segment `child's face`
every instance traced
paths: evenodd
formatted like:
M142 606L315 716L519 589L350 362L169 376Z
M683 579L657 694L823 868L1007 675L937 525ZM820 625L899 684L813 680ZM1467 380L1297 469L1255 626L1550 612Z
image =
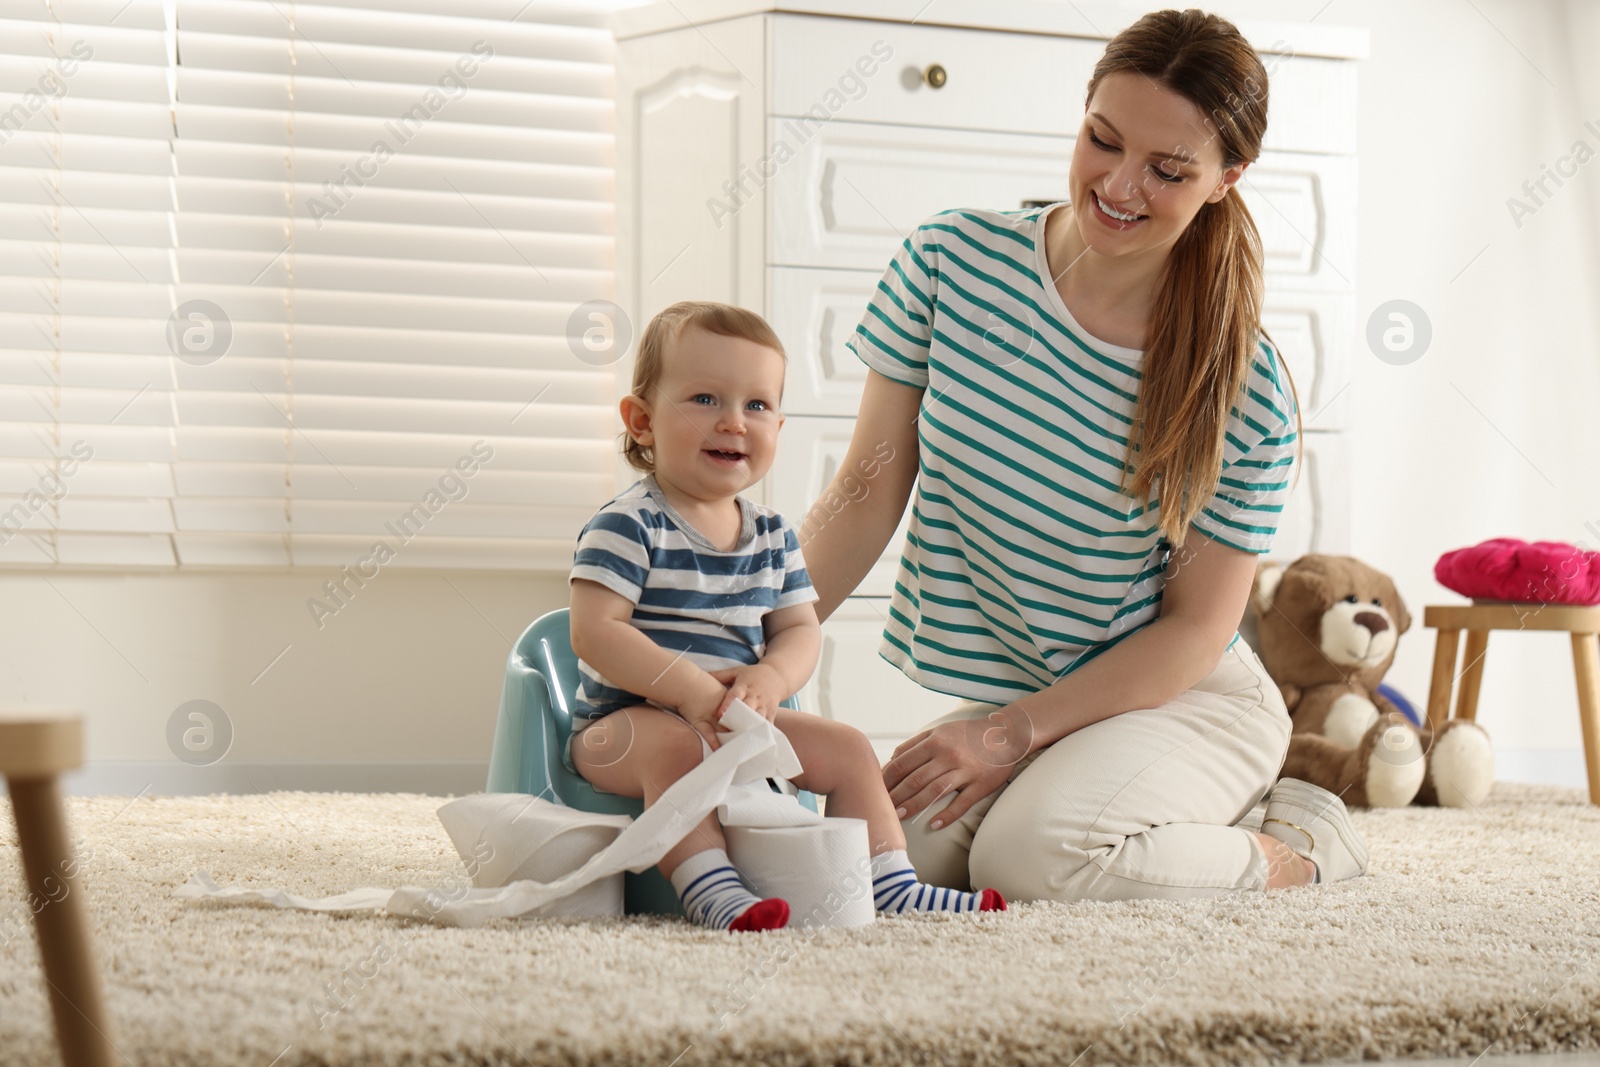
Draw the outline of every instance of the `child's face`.
M734 496L765 476L774 458L778 433L784 419L779 410L786 361L775 350L745 339L714 334L691 326L685 328L665 354L663 373L653 396L642 398L648 417L648 429L634 437L653 449L657 475L685 493L707 500Z

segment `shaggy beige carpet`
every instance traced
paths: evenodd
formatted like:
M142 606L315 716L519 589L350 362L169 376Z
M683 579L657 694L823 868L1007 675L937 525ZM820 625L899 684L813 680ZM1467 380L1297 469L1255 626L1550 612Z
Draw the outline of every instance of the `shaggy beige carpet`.
M1499 783L1481 810L1406 809L1357 813L1373 855L1368 878L1328 886L1193 902L1030 903L993 916L903 916L863 930L728 935L653 916L603 921L500 922L478 930L444 929L379 916L335 916L174 901L169 892L202 867L224 884L252 884L320 896L359 886L460 885L462 866L434 813L440 797L286 793L239 796L69 799L119 1049L131 1064L655 1064L1194 1064L1240 1064L1600 1048L1600 814L1577 790ZM8 808L0 807L0 1062L19 1067L57 1063Z

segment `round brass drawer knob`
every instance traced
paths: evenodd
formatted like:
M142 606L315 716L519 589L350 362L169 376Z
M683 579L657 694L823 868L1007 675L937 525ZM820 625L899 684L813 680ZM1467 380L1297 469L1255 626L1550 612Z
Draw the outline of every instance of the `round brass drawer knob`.
M924 80L928 86L934 89L942 88L947 83L947 70L941 65L936 63L929 66L924 72Z

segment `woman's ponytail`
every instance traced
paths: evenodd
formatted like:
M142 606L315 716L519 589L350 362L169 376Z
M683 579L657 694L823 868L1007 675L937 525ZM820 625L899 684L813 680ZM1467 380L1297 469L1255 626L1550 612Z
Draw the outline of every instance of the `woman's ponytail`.
M1158 490L1161 533L1174 545L1182 545L1191 519L1208 503L1220 479L1229 412L1244 402L1243 390L1265 331L1260 325L1264 293L1262 244L1259 231L1235 186L1218 202L1204 204L1169 253L1157 291L1144 350L1143 378L1120 487L1142 501ZM1257 159L1266 127L1267 75L1255 51L1228 20L1192 9L1153 12L1139 19L1110 42L1089 83L1089 99L1104 76L1121 71L1136 71L1186 97L1213 119L1222 144L1224 167ZM1287 366L1279 359L1276 369L1299 402Z

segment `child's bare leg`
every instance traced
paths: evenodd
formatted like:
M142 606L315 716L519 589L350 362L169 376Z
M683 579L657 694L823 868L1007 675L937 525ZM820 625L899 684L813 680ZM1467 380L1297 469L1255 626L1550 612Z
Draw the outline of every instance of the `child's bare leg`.
M792 779L797 786L828 797L827 815L860 818L867 822L875 908L881 912L1006 910L1003 896L991 887L971 894L921 883L906 857L906 841L883 781L880 764L869 740L858 730L845 724L791 709L778 708L773 723L787 736L806 771Z
M677 716L646 704L615 711L583 729L572 747L572 761L584 778L595 786L624 796L641 797L648 807L658 802L670 786L702 761L703 751L699 733ZM787 902L777 898L762 900L751 894L727 858L725 838L714 811L661 858L658 867L676 889L688 917L697 924L739 931L756 931L783 927L790 916Z
M861 818L867 822L870 854L906 848L906 839L883 781L880 762L867 737L858 730L843 723L787 708L778 708L773 723L787 736L806 771L791 780L799 787L828 798L828 816Z
M649 705L638 705L608 714L580 731L572 747L572 759L580 774L593 785L616 794L643 799L647 807L656 803L667 789L702 760L701 736L682 718ZM657 867L669 878L683 859L709 848L726 849L726 840L714 811L665 855Z

